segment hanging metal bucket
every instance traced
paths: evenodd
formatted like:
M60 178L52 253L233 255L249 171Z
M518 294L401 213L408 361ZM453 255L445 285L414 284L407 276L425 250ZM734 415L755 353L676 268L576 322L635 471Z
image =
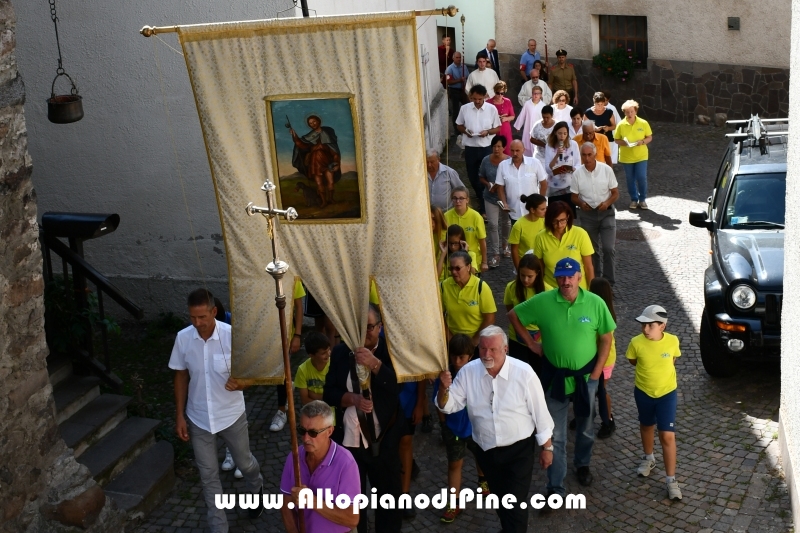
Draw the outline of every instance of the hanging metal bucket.
M71 77L62 71L57 73L53 81L51 88L51 97L47 100L48 108L48 118L50 122L58 124L66 124L76 122L82 119L84 115L82 104L82 97L78 95L78 91ZM69 80L72 86L71 93L66 95L56 95L54 91L55 83L60 76L66 76Z

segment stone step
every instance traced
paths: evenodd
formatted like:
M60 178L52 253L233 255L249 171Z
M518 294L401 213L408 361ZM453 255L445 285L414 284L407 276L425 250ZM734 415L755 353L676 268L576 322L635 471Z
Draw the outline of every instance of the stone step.
M162 422L158 420L136 417L130 417L120 424L104 437L84 451L76 461L87 466L93 477L99 484L104 485L122 471L139 455L154 443L154 430Z
M55 387L65 379L71 375L73 367L71 359L67 356L60 354L51 354L46 358L48 373L51 385Z
M55 402L57 423L60 424L69 418L94 399L99 396L99 385L101 381L99 378L92 376L79 376L71 375L60 382L54 387L53 392Z
M78 457L90 446L107 434L127 418L127 406L131 401L131 397L113 394L101 394L64 422L59 425L59 431L67 446L73 449L74 457Z
M158 442L142 454L118 476L105 486L105 493L114 500L118 507L129 513L140 512L146 515L165 499L172 489L175 482L173 446L167 441L163 440Z

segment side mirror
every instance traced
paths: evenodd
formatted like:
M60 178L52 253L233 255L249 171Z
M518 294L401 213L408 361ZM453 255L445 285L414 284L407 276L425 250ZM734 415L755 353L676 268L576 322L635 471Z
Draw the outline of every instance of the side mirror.
M689 215L689 221L690 225L706 229L710 231L713 229L713 221L706 219L708 215L706 211L691 211Z

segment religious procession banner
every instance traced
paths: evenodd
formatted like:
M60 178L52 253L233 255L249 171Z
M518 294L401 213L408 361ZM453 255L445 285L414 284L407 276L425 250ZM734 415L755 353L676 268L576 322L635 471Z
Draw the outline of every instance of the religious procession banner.
M221 218L229 271L233 329L232 376L253 379L259 384L283 383L282 354L273 280L263 269L272 260L271 243L264 219L247 217L244 207L250 202L266 205L261 186L268 179L277 185L277 200L282 208L296 207L299 219L278 224L279 256L291 265L283 284L287 299L287 320L292 321L291 302L296 277L301 279L349 347L364 345L372 280L379 298L386 340L397 374L403 381L435 376L446 364L446 348L432 237L427 184L415 17L413 12L224 23L178 27L178 32L190 77L206 145Z

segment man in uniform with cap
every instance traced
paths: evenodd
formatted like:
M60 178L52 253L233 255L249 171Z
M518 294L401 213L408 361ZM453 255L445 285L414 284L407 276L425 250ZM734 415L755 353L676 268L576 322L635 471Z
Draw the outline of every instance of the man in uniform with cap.
M550 68L549 75L549 80L550 86L554 94L559 90L567 91L570 96L574 106L578 106L578 85L576 76L573 65L566 62L567 55L567 51L563 49L556 50L557 63Z
M554 273L559 290L542 292L517 306L507 314L521 342L542 358L542 371L540 377L545 394L546 403L555 425L553 433L554 459L548 471L547 495L555 493L565 497L564 479L567 472L567 418L569 403L573 399L576 418L576 433L574 463L579 484L589 487L593 478L589 468L594 440L594 398L600 388L600 402L605 402L605 395L602 389L603 367L609 354L615 323L604 301L598 296L580 287L581 267L578 261L568 257L557 262ZM542 343L535 342L526 328L527 324L536 324L541 332ZM548 512L550 508L546 507L541 511Z

